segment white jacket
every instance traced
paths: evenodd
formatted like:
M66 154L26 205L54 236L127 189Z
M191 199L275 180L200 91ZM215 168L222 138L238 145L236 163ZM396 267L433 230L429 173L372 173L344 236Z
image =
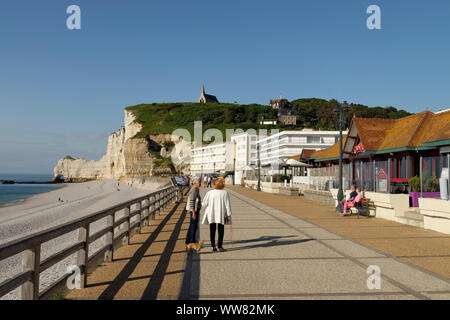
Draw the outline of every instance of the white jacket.
M216 223L225 224L225 216L231 216L232 213L229 193L225 190L219 190L215 189L207 192L202 202L202 206L205 210L203 219L202 224L211 224Z

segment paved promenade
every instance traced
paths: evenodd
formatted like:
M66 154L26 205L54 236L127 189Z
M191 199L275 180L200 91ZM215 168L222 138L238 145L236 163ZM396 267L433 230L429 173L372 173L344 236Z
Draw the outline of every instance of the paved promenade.
M337 216L333 212L333 208L300 198L261 193L232 186L230 190L233 212L233 227L226 226L224 246L229 252L213 253L209 245L209 228L201 225L200 238L206 240L206 246L199 255L193 252L185 255L184 244L188 223L183 204L169 208L142 233L132 238L132 245L117 250L113 262L97 268L88 279L89 288L71 292L67 298L76 299L342 299L450 299L450 283L448 271L450 236L444 235L379 219L357 219ZM369 290L367 286L367 267L377 265L381 271L381 290ZM416 243L415 247L408 246Z

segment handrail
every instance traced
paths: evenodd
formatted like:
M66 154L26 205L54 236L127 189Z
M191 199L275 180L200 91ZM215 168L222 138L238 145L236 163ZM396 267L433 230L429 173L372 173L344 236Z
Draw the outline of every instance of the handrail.
M113 261L114 241L122 239L122 245L129 244L132 230L138 228L138 233L144 227L148 225L150 219L154 219L155 215L170 202L176 198L178 202L181 198L182 188L171 186L97 212L70 222L11 241L0 246L0 262L22 252L22 272L0 283L0 297L5 295L21 286L22 300L36 300L66 279L70 275L65 275L61 279L44 290L44 294L39 292L39 278L40 273L73 254L77 253L77 265L81 271L81 288L86 287L87 269L89 261L99 254L104 253L104 261L109 262ZM60 251L53 254L42 261L40 260L41 245L49 241L79 229L78 242ZM106 235L105 245L89 258L89 244ZM106 227L93 234L89 234L90 224L107 217ZM115 213L122 210L126 214L115 222ZM125 229L115 233L114 228L125 224ZM137 221L132 226L130 220L137 216ZM133 206L138 207L130 211Z

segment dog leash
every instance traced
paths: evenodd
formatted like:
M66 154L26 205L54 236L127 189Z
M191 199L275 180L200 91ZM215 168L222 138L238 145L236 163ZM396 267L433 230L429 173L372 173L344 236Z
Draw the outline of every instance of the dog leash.
M230 224L230 228L231 242L232 248L234 248L233 239L233 233L232 224Z

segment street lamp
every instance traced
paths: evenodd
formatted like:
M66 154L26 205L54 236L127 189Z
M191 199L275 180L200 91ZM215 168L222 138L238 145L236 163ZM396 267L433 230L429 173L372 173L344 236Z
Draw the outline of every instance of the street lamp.
M260 154L260 145L258 142L257 147L257 158L258 172L258 176L257 191L261 191L260 173L261 169Z
M235 178L236 164L236 160L234 157L233 162L233 175L232 184L234 187L235 183Z
M343 134L342 130L343 124L343 113L345 109L348 109L348 105L347 101L344 101L344 103L336 106L334 107L333 112L338 114L339 116L338 124L339 128L340 135L339 144L339 188L337 198L339 202L340 204L344 198L343 189L343 149L342 151L343 143Z
M235 139L233 146L233 168L232 183L233 187L235 185L236 163L236 141Z

